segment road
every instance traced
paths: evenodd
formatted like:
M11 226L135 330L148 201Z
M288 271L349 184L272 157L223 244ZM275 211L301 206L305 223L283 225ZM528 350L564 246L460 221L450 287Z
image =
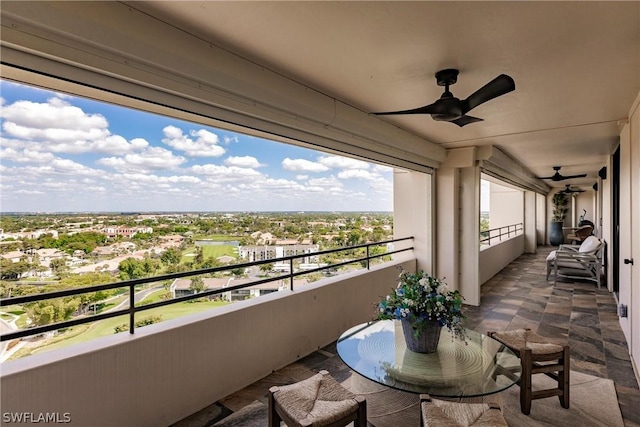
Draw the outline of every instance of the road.
M157 285L157 286L137 292L134 296L134 303L136 304L142 301L150 294L158 290L162 289L163 285ZM104 313L114 311L120 309L129 307L129 299L128 297L116 306L110 309L105 311Z

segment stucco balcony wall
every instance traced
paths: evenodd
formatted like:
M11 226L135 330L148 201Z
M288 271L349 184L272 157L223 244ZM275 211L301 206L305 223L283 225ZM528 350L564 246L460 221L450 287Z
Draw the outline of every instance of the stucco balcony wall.
M524 253L525 243L525 235L521 234L485 247L480 250L479 257L479 283L483 284Z
M375 314L375 303L395 285L399 266L411 271L416 269L416 259L407 258L364 272L357 272L323 280L294 291L277 292L204 313L164 322L139 329L132 335L122 333L66 348L3 363L0 378L2 413L69 413L72 426L156 426L169 425L307 355L336 340L343 331L356 324L372 319Z

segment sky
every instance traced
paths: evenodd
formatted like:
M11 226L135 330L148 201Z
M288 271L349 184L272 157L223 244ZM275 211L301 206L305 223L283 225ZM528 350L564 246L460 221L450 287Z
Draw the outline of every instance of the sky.
M18 84L0 79L0 212L142 212L165 211L203 212L224 211L393 211L392 168L165 117L123 107Z

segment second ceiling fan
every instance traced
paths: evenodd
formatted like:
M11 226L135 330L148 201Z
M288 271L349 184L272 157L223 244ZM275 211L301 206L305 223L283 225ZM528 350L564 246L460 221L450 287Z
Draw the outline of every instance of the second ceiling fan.
M587 176L587 174L568 175L566 176L561 175L560 172L561 166L552 166L555 171L554 175L546 177L539 177L539 179L550 179L555 182L569 179L578 178L583 178Z
M438 86L444 86L445 90L441 97L433 103L425 106L413 109L396 111L371 113L375 115L425 114L430 114L433 119L437 121L445 121L453 123L461 127L474 122L483 121L483 119L466 115L470 110L490 100L515 90L515 82L510 76L503 74L500 75L473 93L467 98L463 100L456 98L449 90L449 86L456 83L459 72L457 69L446 69L437 72L435 75Z
M560 192L562 192L566 194L578 193L585 192L585 190L578 188L572 188L570 184L566 184L566 188L565 189Z

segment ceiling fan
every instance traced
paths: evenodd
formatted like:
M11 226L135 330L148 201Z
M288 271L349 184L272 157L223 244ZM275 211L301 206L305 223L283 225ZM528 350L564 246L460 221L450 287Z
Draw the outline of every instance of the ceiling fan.
M437 121L445 121L453 123L461 127L474 122L483 121L483 119L466 115L472 109L494 98L515 90L515 82L510 76L503 74L500 75L470 95L467 99L461 100L455 97L449 90L449 86L456 83L459 72L457 69L446 69L437 72L435 75L438 86L444 86L445 90L441 97L433 103L425 106L413 109L398 111L371 113L375 115L425 114L430 114L433 119Z
M570 175L566 176L561 175L559 171L561 168L561 166L553 166L553 168L556 172L552 176L546 177L541 177L538 179L550 179L553 181L559 181L576 178L582 178L587 176L587 174Z
M585 192L586 191L578 188L574 189L573 187L572 189L570 184L566 184L566 188L565 189L560 192L562 192L566 194L577 193Z

